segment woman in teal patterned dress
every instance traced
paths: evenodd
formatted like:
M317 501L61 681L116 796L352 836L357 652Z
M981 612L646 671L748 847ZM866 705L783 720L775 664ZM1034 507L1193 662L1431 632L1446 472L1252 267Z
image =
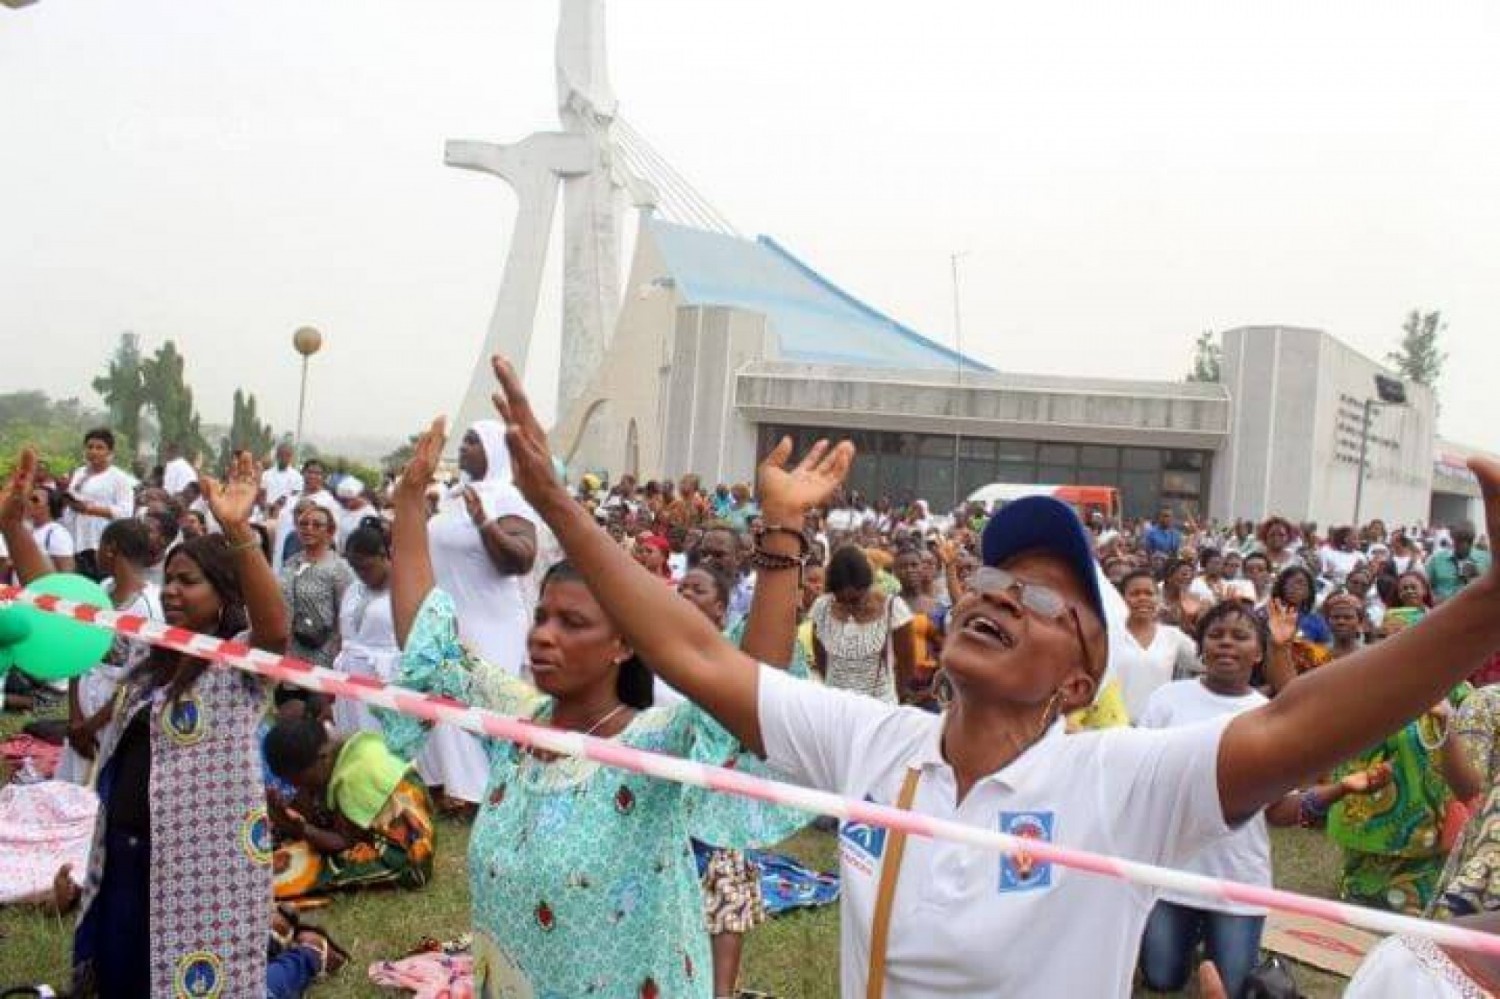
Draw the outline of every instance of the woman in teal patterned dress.
M474 927L476 994L483 999L530 999L711 997L710 949L689 837L725 846L744 847L775 843L807 822L804 815L489 739L490 783L470 837L469 865ZM582 581L563 564L545 580L527 646L535 688L472 656L459 644L452 600L434 587L427 553L424 492L444 443L440 422L421 439L398 488L392 597L397 635L405 649L400 684L647 750L746 769L761 767L708 715L689 703L644 710L651 680ZM419 749L424 727L413 719L387 715L384 720L393 751L409 756ZM789 624L784 648L793 645Z

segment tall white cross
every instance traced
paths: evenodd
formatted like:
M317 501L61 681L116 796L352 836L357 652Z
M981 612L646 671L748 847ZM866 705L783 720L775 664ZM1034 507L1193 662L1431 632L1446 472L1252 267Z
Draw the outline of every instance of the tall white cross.
M558 413L566 413L602 362L614 330L620 295L620 234L625 200L614 161L611 130L617 104L609 84L605 48L603 0L562 0L556 48L558 108L562 132L537 132L517 143L502 145L471 141L449 141L444 158L449 166L484 171L504 179L517 193L519 209L491 322L455 424L457 432L492 413L488 398L494 388L488 360L495 352L507 355L523 373L532 337L559 182L564 188L563 296Z

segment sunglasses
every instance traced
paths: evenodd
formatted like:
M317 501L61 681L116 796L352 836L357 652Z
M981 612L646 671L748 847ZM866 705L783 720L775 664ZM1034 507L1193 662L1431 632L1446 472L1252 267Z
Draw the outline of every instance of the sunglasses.
M1091 675L1098 676L1082 627L1077 608L1056 590L1046 585L1027 581L1003 569L985 566L975 570L969 580L970 590L980 594L1004 593L1014 597L1026 611L1038 617L1054 622L1070 617L1087 669Z

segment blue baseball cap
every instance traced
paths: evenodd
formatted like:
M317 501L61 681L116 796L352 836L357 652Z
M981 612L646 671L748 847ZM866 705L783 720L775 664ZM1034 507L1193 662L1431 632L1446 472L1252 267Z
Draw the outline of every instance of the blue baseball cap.
M1071 507L1055 498L1044 496L1030 496L1007 503L992 516L984 528L981 545L982 560L985 566L997 567L1012 557L1027 551L1043 551L1065 561L1084 588L1088 604L1107 633L1108 623L1101 593L1091 537Z

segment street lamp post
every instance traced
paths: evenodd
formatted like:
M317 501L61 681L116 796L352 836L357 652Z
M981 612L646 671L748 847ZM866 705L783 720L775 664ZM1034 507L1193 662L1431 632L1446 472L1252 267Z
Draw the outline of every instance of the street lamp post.
M1364 399L1361 429L1361 435L1354 507L1353 526L1357 532L1360 528L1364 482L1366 470L1371 421L1380 404L1396 406L1405 405L1407 400L1404 382L1378 373L1375 378L1376 397Z
M310 357L321 349L323 338L319 330L309 325L296 329L293 338L293 346L302 359L298 412L294 442L294 452L300 455L300 448L303 432L309 361Z
M969 255L967 251L950 253L950 264L952 288L953 320L956 362L956 403L961 401L964 373L964 361L962 337L962 323L959 272L959 260ZM951 508L956 509L961 493L959 478L960 472L961 426L956 423L955 428L952 467L952 501Z

